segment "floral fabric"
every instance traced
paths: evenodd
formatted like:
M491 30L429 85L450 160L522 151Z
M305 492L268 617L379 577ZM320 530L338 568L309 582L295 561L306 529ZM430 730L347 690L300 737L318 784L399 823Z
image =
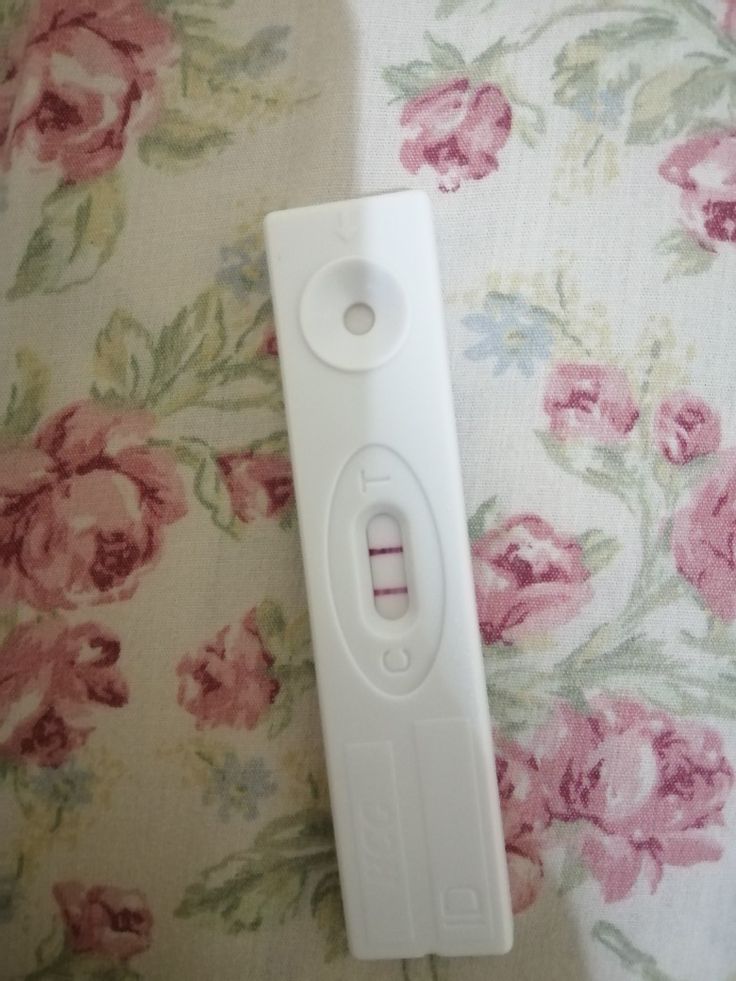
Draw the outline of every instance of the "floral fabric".
M403 3L336 0L0 0L0 423L0 978L27 979L423 979L732 981L736 974L736 400L736 5L732 0L556 1L412 0ZM401 187L424 187L432 198L437 224L465 491L516 924L515 950L505 958L354 963L346 953L261 221L268 210Z

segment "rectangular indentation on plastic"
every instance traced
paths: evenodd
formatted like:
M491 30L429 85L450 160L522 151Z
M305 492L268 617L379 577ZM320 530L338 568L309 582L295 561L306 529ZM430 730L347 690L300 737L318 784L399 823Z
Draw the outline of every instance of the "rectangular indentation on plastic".
M438 932L444 950L451 951L455 943L468 934L483 936L489 931L490 903L478 786L471 729L467 721L459 717L416 722L414 726L432 879L434 886L434 903Z
M409 608L409 593L404 556L404 544L400 524L393 515L382 513L373 516L369 521L366 530L366 536L371 575L374 605L379 615L388 620L396 620L403 616Z
M346 747L347 774L353 826L353 841L357 849L360 874L360 890L365 921L366 934L369 940L382 945L412 941L414 933L407 876L406 860L400 820L393 750L390 741L349 743Z

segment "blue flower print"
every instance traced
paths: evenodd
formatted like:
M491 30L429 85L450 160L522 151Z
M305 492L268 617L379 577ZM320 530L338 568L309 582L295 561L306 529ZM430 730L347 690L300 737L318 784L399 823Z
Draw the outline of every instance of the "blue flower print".
M221 248L220 255L222 265L217 276L217 281L221 284L229 287L237 298L244 299L251 293L266 293L268 289L268 276L266 258L261 238L254 233L240 238L234 245Z
M263 758L253 757L242 763L234 753L229 751L225 755L222 763L216 763L210 759L201 756L209 766L209 781L204 792L203 803L219 803L219 816L224 820L229 819L231 811L239 814L247 820L254 820L258 815L258 807L259 801L273 794L277 789L270 770L266 766Z
M494 373L498 376L514 365L526 377L532 377L536 362L544 361L550 356L553 340L550 325L554 316L542 307L529 304L523 297L492 292L487 295L481 312L470 314L463 318L463 324L481 338L464 353L471 360L495 359Z
M73 761L69 761L56 768L41 768L27 778L27 786L37 797L60 812L72 810L82 805L90 803L93 799L92 788L95 778L91 772L81 768Z

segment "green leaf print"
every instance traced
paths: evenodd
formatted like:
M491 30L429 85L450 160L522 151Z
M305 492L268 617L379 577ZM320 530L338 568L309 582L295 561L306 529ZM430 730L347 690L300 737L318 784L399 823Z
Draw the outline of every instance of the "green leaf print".
M30 433L36 426L44 411L49 379L49 373L47 368L33 351L23 347L15 353L16 377L12 383L0 431L4 441L13 441Z
M0 644L2 644L18 623L18 607L7 605L5 609L0 611ZM10 767L7 761L0 761L0 782L9 771Z
M93 397L111 404L150 408L162 417L194 405L233 411L253 407L280 409L282 400L277 360L260 353L257 346L263 329L259 319L263 304L244 328L240 306L236 314L227 312L221 288L213 287L200 294L192 304L182 308L174 319L154 333L125 311L116 311L97 339L95 353L95 380L91 392Z
M730 624L720 620L711 613L708 618L708 626L704 635L697 636L687 630L681 631L681 637L684 643L691 647L696 648L709 655L720 659L727 664L733 664L736 651L732 629Z
M113 405L124 404L141 407L146 404L155 366L155 346L149 331L134 318L123 311L115 311L107 324L98 336L95 347L95 373L98 379L93 385L92 393L95 398Z
M287 624L281 606L267 599L257 607L256 617L259 633L273 661L272 670L281 687L269 713L269 737L273 738L285 729L291 721L298 698L315 687L315 675L308 615L305 611Z
M281 687L278 695L270 710L268 718L269 722L268 729L269 738L275 738L288 727L292 720L298 698L303 694L313 689L315 684L315 671L313 662L311 658L306 660L283 663L274 668L274 673L279 680Z
M600 571L613 560L620 549L620 544L615 538L607 536L600 529L591 529L579 536L578 541L583 551L583 561L586 567L594 574Z
M565 849L565 855L558 879L558 895L564 895L572 891L584 883L589 877L589 872L580 858L578 849L573 831L572 839Z
M465 64L464 60L460 51L453 45L447 42L441 42L437 40L427 31L425 38L431 59L433 64L442 71L453 71L462 70Z
M439 81L441 77L433 63L420 60L415 60L403 65L385 67L382 73L385 82L397 97L405 99L414 98Z
M435 17L438 19L446 19L456 12L462 6L469 1L467 0L440 0L435 11Z
M533 658L526 656L520 649L504 645L492 645L484 648L484 666L487 684L487 693L494 724L508 736L515 736L530 727L535 727L546 720L557 693L558 685L551 671L546 670Z
M186 166L193 163L198 164L209 156L219 153L230 141L230 135L228 130L216 124L195 118L178 109L167 109L163 114L154 128L139 141L138 147L141 158L145 163L174 172L184 170Z
M624 458L613 449L603 446L595 446L589 449L585 445L577 446L560 440L549 433L539 430L536 435L551 461L567 472L578 477L597 489L609 492L618 497L632 510L631 495L637 484L637 475L627 464Z
M0 27L4 26L9 23L17 23L22 15L29 0L0 0Z
M555 699L563 698L580 711L588 710L590 697L601 692L637 698L677 716L736 720L736 666L731 658L723 660L684 659L666 652L664 642L641 632L619 641L621 625L615 620L595 628L587 640L561 661L552 664L510 648L490 647L483 650L489 698L494 723L507 735L512 737L545 721Z
M207 916L217 919L226 933L235 934L240 932L257 930L261 925L283 923L297 914L308 891L313 891L325 872L337 870L331 820L328 812L320 809L308 809L272 821L257 835L251 848L231 855L201 873L197 881L188 886L176 912L178 917Z
M0 52L4 51L8 39L20 23L30 0L0 0Z
M152 381L152 388L156 399L172 385L181 374L195 362L199 365L208 364L222 352L225 339L224 312L222 302L216 290L208 290L198 296L191 306L183 308L171 323L165 324L160 331L155 352L155 369Z
M642 634L636 634L617 644L607 641L607 634L615 632L616 623L600 627L584 645L552 670L559 693L576 701L584 700L586 693L601 691L637 695L646 701L678 716L709 717L736 720L736 665L715 660L703 663L689 661L665 652L663 641Z
M281 430L273 433L266 437L252 441L249 445L249 449L254 452L288 454L289 450L288 438L286 430Z
M700 60L690 59L672 65L650 78L638 89L633 102L627 140L631 144L651 144L677 136L699 110L706 110L716 102L724 91L729 74L724 68L725 58L713 60L708 58L705 64Z
M552 79L556 83L555 98L561 104L568 105L597 92L602 62L612 53L626 52L638 44L653 41L660 41L672 36L676 32L677 22L671 17L655 14L643 16L629 22L615 22L593 30L566 44L555 59L555 71Z
M213 364L225 347L226 335L224 309L218 290L212 289L201 293L191 306L183 308L171 323L165 324L160 331L154 353L155 365L147 401L149 405L155 405L162 414L167 414L182 406L190 404L207 389L206 381L199 373Z
M334 870L326 873L318 882L311 897L310 906L312 914L323 936L325 943L325 960L329 962L347 955L348 951L343 908L338 871Z
M54 917L52 925L49 931L37 944L34 952L36 965L39 966L50 963L59 957L60 953L64 951L64 928L59 917Z
M42 965L24 977L24 981L140 981L141 975L128 965L120 961L94 954L76 953L65 946L60 953L50 962Z
M622 931L609 922L600 920L592 928L592 936L600 943L614 953L624 967L628 969L631 974L645 981L676 981L672 977L659 969L653 956L645 953L635 946L625 935Z
M383 69L383 79L396 96L401 99L411 99L422 94L429 87L459 78L474 78L478 81L483 80L485 67L477 58L470 65L466 63L459 49L451 43L441 41L426 31L424 37L430 60L414 60L402 65L388 66Z
M286 628L286 621L281 606L277 603L270 600L265 600L257 607L256 614L256 621L259 633L266 643L275 636L283 635Z
M514 132L519 135L526 145L534 148L546 131L546 122L543 110L538 106L515 99L506 92L513 106L513 122Z
M73 285L89 281L112 254L125 220L125 209L119 180L114 171L87 182L60 186L47 197L42 209L42 221L32 235L17 272L15 282L7 295L11 300L37 292L46 293L60 292Z
M490 519L496 507L497 501L496 497L494 496L481 503L468 520L468 534L471 542L481 537L488 528Z
M287 52L283 45L290 33L290 27L283 25L270 25L258 30L242 49L231 59L228 67L241 70L249 77L253 79L260 79L287 59Z
M284 44L291 30L288 25L269 25L260 29L242 47L220 40L220 33L215 22L207 18L176 12L173 19L182 47L182 56L180 62L182 96L198 98L238 87L240 80L260 81L288 57Z
M20 884L24 867L24 856L20 853L13 861L10 867L4 866L0 867L0 925L10 922L16 914L20 892ZM4 773L0 767L0 780L4 779Z
M678 229L665 236L657 245L657 252L664 255L669 255L673 257L665 278L669 280L675 276L686 275L697 275L709 269L715 260L716 254L708 249L700 245L693 235L683 230Z
M174 444L174 452L179 462L191 468L193 472L193 487L196 498L207 510L215 526L233 537L237 537L237 522L232 505L231 498L218 462L218 451L204 440L195 437L183 438Z

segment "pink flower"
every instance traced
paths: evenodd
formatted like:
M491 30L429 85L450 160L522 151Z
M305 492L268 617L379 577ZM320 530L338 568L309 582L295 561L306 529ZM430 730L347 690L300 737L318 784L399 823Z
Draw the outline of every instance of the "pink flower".
M632 397L628 381L622 369L609 365L571 363L560 363L555 366L548 380L544 400L544 410L549 415L551 432L558 439L587 437L605 443L623 440L632 430L639 416L639 411Z
M550 819L542 792L537 762L533 755L511 741L497 740L496 768L502 814L513 911L518 914L533 904L541 888L543 873L543 867L540 852L540 836L549 825Z
M83 745L94 728L90 723L91 710L97 706L120 707L128 701L127 685L117 666L120 644L115 636L92 622L71 627L58 620L48 620L20 625L7 637L0 652L0 756L18 762L24 761L50 767L57 767L77 748Z
M544 872L542 860L538 848L537 843L532 840L524 840L514 845L506 844L506 858L508 870L512 910L513 914L519 914L529 908L536 900L541 890Z
M252 521L259 517L270 517L280 514L290 506L293 500L293 484L289 458L281 454L240 451L221 455L217 460L226 484L236 516L243 522Z
M113 168L122 157L128 137L141 135L154 124L162 96L158 70L174 60L173 33L166 20L150 12L140 0L41 0L35 12L11 43L6 73L0 84L0 146L6 167L14 150L26 149L41 164L56 163L67 183L93 178Z
M263 357L278 357L277 337L274 326L271 322L265 331L261 342L257 350L257 354Z
M671 395L661 403L657 411L654 423L654 431L657 444L662 455L672 464L681 465L688 463L697 458L714 452L719 448L721 435L719 416L701 399L684 392Z
M66 930L68 942L73 951L79 953L91 953L123 962L146 950L150 946L153 917L143 894L136 890L123 890L115 887L98 885L86 888L75 880L54 884L53 894L60 907Z
M695 137L675 147L659 169L661 176L681 189L682 220L703 247L712 250L724 242L736 243L736 131L723 131L719 130Z
M709 826L723 824L722 810L734 783L734 773L724 755L720 735L712 729L681 720L626 699L594 699L592 714L586 716L561 703L534 743L550 817L561 822L583 821L588 825L581 842L581 857L601 884L606 902L625 898L643 873L653 891L658 885L665 865L685 866L719 859L722 847L706 833Z
M485 644L500 642L509 644L529 634L562 624L575 616L592 594L587 582L591 575L583 562L582 549L576 540L559 536L549 524L535 515L524 514L510 517L500 528L491 529L472 544L476 599L481 630Z
M515 844L524 838L537 837L550 825L550 816L547 808L539 773L539 766L534 754L512 741L496 737L496 770L506 844Z
M142 571L156 563L160 551L163 526L180 519L186 511L183 487L169 452L145 444L155 418L144 411L114 411L92 401L69 406L52 417L39 432L33 446L12 447L0 453L0 599L24 601L40 609L73 608L83 603L98 603L124 599L134 593Z
M736 37L736 0L725 0L725 6L726 8L723 16L722 27L725 33Z
M475 87L466 79L460 79L435 85L407 103L400 118L401 125L418 130L416 137L405 141L401 147L400 160L409 173L416 174L425 163L440 174L440 190L456 191L462 180L484 178L498 168L497 152L505 145L511 128L512 116L511 106L501 90L496 85L486 84Z
M273 659L265 647L256 623L255 610L251 610L240 624L225 627L219 631L212 642L204 644L195 655L184 657L176 670L180 680L178 695L179 704L196 717L198 729L226 726L249 729L254 728L279 692L280 684L271 669Z
M697 591L708 608L723 621L736 620L736 451L723 454L721 468L696 490L689 504L675 514L672 535L672 547L678 571Z

